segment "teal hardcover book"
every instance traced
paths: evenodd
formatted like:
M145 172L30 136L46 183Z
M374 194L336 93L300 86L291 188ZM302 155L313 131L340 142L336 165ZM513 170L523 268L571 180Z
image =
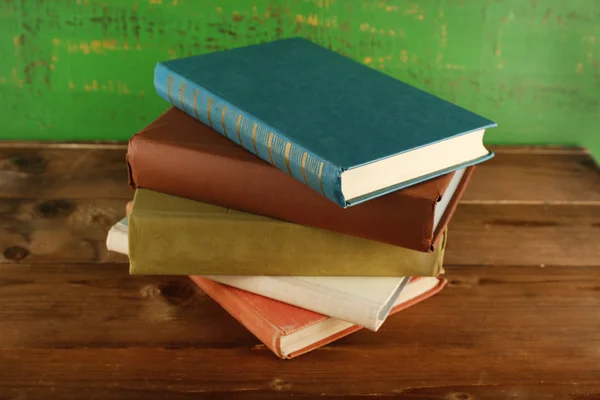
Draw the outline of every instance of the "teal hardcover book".
M487 160L494 155L482 145L485 129L497 126L494 122L304 39L291 38L213 53L161 62L155 68L154 84L159 95L191 116L343 207L347 207L452 171Z

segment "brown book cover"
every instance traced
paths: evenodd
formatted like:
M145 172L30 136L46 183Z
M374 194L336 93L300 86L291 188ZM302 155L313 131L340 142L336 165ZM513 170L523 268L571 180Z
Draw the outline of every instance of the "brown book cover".
M432 251L450 219L475 167L442 176L374 199L345 209L317 193L208 127L175 108L171 108L130 139L126 161L129 169L129 183L132 188L144 188L304 225L347 234L424 252ZM436 227L436 209L438 222Z

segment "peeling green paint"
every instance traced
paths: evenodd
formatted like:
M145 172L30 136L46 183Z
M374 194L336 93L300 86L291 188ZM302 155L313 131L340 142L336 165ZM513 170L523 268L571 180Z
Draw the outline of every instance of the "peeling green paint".
M300 35L327 46L359 61L493 119L500 125L486 136L489 143L532 144L586 144L597 146L600 122L600 2L596 0L493 0L368 1L340 0L257 0L253 1L181 0L120 1L68 0L59 2L38 0L5 0L0 5L0 92L2 120L0 139L126 139L169 106L154 93L152 78L155 62L165 59L226 49L278 38Z

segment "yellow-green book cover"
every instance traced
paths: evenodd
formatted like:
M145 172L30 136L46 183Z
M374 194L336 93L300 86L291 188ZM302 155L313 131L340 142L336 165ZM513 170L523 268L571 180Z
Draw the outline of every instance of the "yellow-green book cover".
M433 253L424 253L357 237L291 223L139 188L135 194L132 211L129 220L129 242L130 274L135 275L265 275L272 276L285 275L308 276L437 276L441 271L438 254L446 245L439 246ZM446 241L446 232L442 241Z

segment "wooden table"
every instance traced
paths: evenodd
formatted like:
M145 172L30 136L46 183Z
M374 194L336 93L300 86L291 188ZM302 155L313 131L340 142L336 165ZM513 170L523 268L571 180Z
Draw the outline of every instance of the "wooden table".
M600 175L596 164L583 150L554 148L496 148L497 158L479 167L451 223L446 263L448 286L440 295L390 318L377 333L364 330L293 360L280 360L185 277L129 277L126 258L106 251L104 238L109 227L123 215L126 201L133 196L126 184L123 144L46 145L33 143L0 144L0 399L153 399L224 398L338 395L392 395L404 399L494 399L515 398L600 399Z

